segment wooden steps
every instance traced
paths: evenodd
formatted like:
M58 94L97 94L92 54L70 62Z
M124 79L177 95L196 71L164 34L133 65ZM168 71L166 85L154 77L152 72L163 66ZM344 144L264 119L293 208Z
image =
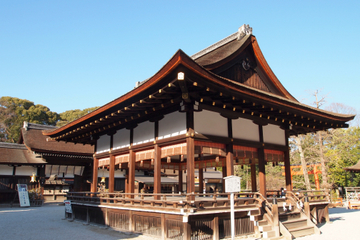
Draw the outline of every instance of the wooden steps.
M311 222L304 214L300 212L300 210L296 208L292 208L292 210L288 210L289 208L290 207L286 206L286 211L283 210L283 207L279 208L279 220L290 233L291 234L293 238L301 237L309 235L312 235L316 233L316 229L315 231L316 226L313 224Z

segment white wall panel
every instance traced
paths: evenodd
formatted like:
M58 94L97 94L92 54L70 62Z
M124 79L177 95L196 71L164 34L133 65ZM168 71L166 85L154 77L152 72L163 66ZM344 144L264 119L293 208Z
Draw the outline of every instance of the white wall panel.
M134 136L133 137L133 145L145 143L150 142L155 140L154 137L155 133L154 128L155 128L155 124L152 122L147 121L139 124L138 125L133 131Z
M109 151L110 149L110 136L108 135L103 135L97 140L96 151L97 153Z
M164 118L159 121L159 139L167 138L170 137L175 136L186 133L186 113L178 112L174 112L164 116Z
M4 165L0 165L0 175L12 175L13 173L13 168L12 166Z
M113 149L123 148L124 147L128 147L130 144L130 130L123 128L125 129L118 130L113 136Z
M260 141L259 136L259 128L257 124L254 124L252 120L241 118L233 120L232 121L233 138L247 140L259 142Z
M202 110L204 111L194 113L194 124L195 132L206 135L206 134L210 135L228 137L228 133L227 118L222 117L219 113L206 110Z
M16 167L16 174L14 175L21 176L29 176L29 179L30 177L33 173L37 174L37 168L36 168L32 166L23 166L19 167Z
M285 136L285 131L278 126L276 125L269 124L265 126L263 126L264 142L267 143L277 144L282 145L286 145Z

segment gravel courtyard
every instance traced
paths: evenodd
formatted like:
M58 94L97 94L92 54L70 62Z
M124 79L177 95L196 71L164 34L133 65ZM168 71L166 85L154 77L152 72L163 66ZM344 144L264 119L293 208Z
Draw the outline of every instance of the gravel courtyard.
M72 222L64 220L64 207L57 204L46 204L41 207L22 208L18 207L10 208L6 206L0 206L0 239L13 240L37 240L50 239L54 240L75 239L85 239L89 240L96 239L106 240L127 239L146 240L153 239L148 236L123 233L97 226L89 225L85 225L81 222L76 221ZM360 210L348 210L344 208L334 208L329 210L331 222L320 226L322 234L298 238L300 240L328 240L351 239L360 239L360 227L357 226L360 219ZM244 238L249 240L255 238Z

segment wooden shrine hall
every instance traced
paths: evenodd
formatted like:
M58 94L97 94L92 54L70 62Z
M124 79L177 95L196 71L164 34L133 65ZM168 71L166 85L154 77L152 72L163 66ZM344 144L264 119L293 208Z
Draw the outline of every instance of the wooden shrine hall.
M222 167L224 177L234 175L234 165L251 165L252 193L237 197L236 217L238 226L237 235L261 232L255 224L248 224L253 214L261 215L258 202L267 202L265 164L283 162L285 168L286 190L292 192L288 140L289 136L333 128L343 128L348 126L346 122L352 120L354 116L334 113L314 108L298 102L283 86L269 67L249 26L244 24L238 31L190 57L179 49L155 75L142 82L138 82L133 90L92 112L58 129L42 132L52 140L95 145L91 193L69 193L67 198L72 200L74 212L85 220L99 222L120 229L127 229L164 238L188 239L195 236L206 235L216 239L228 236L228 218L225 213L229 211L228 198L224 192L221 199L214 194L203 193L203 171L211 167ZM154 186L152 194L134 194L135 170L151 170L154 174ZM179 183L179 195L167 196L161 193L161 175L163 169L170 169L177 174ZM98 168L109 168L108 193L97 193L98 179ZM125 193L114 193L114 173L119 170L126 170ZM199 191L195 193L195 168L199 171ZM274 233L262 236L280 235L274 219L275 228ZM182 189L182 183L186 183L186 189ZM117 220L118 212L123 220ZM186 178L181 177L185 171ZM99 215L104 217L100 222Z

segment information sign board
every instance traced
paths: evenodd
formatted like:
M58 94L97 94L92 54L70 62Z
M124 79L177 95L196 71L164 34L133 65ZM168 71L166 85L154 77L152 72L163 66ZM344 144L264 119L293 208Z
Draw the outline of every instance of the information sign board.
M71 202L70 200L66 200L64 201L65 205L65 212L68 213L72 213L72 209Z
M20 207L29 207L30 205L28 190L27 185L25 184L17 184L18 195L19 199Z
M223 178L225 179L225 192L228 193L235 192L239 192L241 191L241 187L240 182L241 178L237 176L232 176L234 175Z

